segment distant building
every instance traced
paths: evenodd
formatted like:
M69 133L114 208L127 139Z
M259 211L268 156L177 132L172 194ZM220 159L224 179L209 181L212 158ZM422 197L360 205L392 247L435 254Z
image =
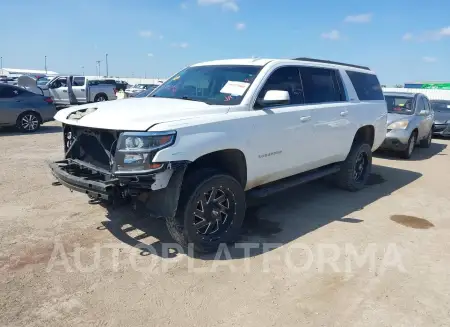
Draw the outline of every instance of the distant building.
M427 89L439 89L450 90L450 82L408 82L404 84L404 88Z
M3 68L1 69L0 70L0 75L2 75L10 77L17 77L23 75L31 75L46 76L46 75L55 76L59 74L56 72L47 70L47 72L44 70L21 69L7 68Z

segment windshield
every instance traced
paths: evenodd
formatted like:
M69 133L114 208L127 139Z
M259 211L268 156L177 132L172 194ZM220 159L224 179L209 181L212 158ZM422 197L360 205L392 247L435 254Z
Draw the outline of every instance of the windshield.
M442 111L449 112L450 114L450 101L430 101L433 111Z
M152 94L153 97L176 98L203 102L216 105L235 105L240 104L246 92L262 67L258 66L253 66L232 65L228 66L200 66L187 68L176 75L167 81Z
M414 113L413 101L413 97L399 96L392 96L387 95L385 98L387 105L388 112L391 113L410 115Z

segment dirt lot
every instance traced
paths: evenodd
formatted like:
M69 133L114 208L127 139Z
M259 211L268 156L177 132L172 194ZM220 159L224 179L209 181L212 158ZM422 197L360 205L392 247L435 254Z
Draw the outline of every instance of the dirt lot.
M450 251L448 245L450 226L450 140L434 140L431 149L418 149L411 160L403 161L383 154L374 159L374 171L368 188L358 193L349 193L331 188L322 182L312 183L271 198L263 205L248 212L244 235L236 247L223 248L217 261L212 255L196 258L178 248L167 234L163 221L148 219L125 208L106 209L99 205L88 204L87 197L60 186L54 186L46 164L62 156L60 128L54 123L44 125L39 134L25 136L0 130L0 326L316 326L450 326Z

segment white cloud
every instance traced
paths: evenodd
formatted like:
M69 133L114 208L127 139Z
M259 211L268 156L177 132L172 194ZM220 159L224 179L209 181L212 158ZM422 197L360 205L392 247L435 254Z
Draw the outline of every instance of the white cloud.
M223 10L236 12L239 11L239 7L236 2L235 0L197 0L198 5L203 6L215 5L219 5L221 6Z
M408 41L413 39L413 34L411 33L405 33L402 38L404 41Z
M172 43L172 45L170 46L177 48L182 48L184 49L188 47L190 45L186 42L183 42L179 43Z
M180 8L184 10L186 10L188 7L187 3L184 2L180 4Z
M148 53L147 56L150 57L154 57L154 54L152 53Z
M140 36L145 38L149 38L153 36L153 32L149 30L141 30L139 33Z
M244 30L246 28L246 24L244 23L237 23L235 27L237 31L238 30Z
M428 56L426 56L422 58L424 62L431 63L433 63L437 61L437 58Z
M441 28L439 32L439 35L443 37L448 36L450 36L450 26L442 28Z
M370 13L365 13L367 14L350 15L346 17L345 16L344 22L351 23L367 23L371 22L372 18L372 14Z
M341 37L341 35L339 31L337 30L331 30L333 31L322 33L321 36L323 38L333 40L339 40Z
M417 38L417 40L421 42L432 41L438 41L444 38L449 37L450 37L450 26L448 26L442 28L438 30L430 31L426 31L420 34Z

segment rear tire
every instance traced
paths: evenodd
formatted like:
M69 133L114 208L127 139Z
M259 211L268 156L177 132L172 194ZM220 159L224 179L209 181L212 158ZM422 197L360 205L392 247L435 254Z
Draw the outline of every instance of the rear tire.
M166 219L166 224L170 234L183 247L193 246L195 252L206 253L215 251L221 243L228 243L237 240L245 216L246 202L244 190L240 183L231 176L213 169L201 169L188 175L183 183L176 215Z
M18 118L16 123L16 127L21 131L23 132L30 133L37 131L40 127L41 123L41 119L38 114L34 112L28 111L30 112L25 112L21 114Z
M420 141L420 147L423 148L429 148L431 146L433 134L431 129L426 139Z
M336 184L342 189L353 192L364 188L367 181L370 175L372 166L372 155L371 146L366 143L354 143L346 159L342 164L341 169L336 176Z
M99 102L108 101L108 99L107 95L103 93L100 93L96 95L94 99L94 102Z
M411 156L414 150L417 140L417 132L414 131L411 135L408 141L407 148L403 151L401 153L401 158L406 159L410 159Z

